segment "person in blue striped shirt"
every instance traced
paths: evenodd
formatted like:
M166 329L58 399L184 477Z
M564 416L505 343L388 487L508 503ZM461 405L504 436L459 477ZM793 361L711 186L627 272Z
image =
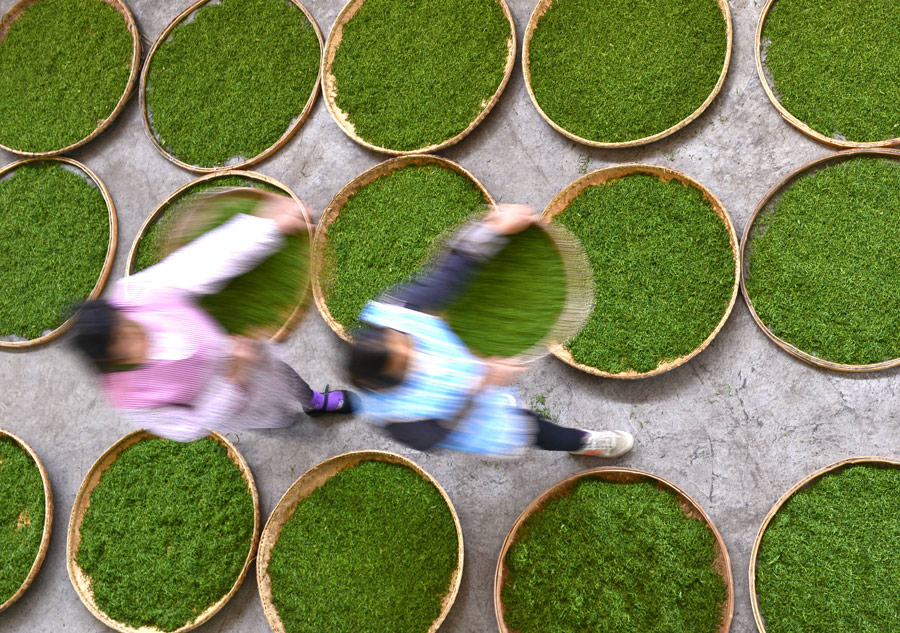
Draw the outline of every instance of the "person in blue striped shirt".
M597 431L563 427L530 410L517 407L510 385L524 367L507 360L487 360L476 357L438 314L462 292L479 267L496 255L508 241L508 236L524 230L537 220L533 210L525 205L498 205L481 220L469 223L454 235L446 252L439 255L428 273L366 304L359 318L365 327L354 335L347 365L352 380L359 389L360 411L396 440L421 451L439 448L502 456L515 455L527 447L612 458L626 454L633 447L633 437L626 431Z

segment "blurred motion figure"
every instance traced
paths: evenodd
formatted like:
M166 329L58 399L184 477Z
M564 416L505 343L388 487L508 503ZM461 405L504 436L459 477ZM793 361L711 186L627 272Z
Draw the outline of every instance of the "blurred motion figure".
M353 383L360 388L361 411L398 441L423 451L436 447L502 456L514 454L527 446L601 457L618 457L632 449L633 439L629 432L582 430L560 426L532 411L518 407L508 385L525 368L509 360L481 359L474 356L438 313L461 294L480 266L499 253L508 241L508 236L524 230L537 220L531 208L523 205L499 205L481 221L471 222L455 234L446 253L438 256L427 274L367 304L359 317L367 327L353 336L348 367Z
M290 197L268 193L257 215L240 214L191 242L153 266L117 282L109 299L84 303L74 324L73 343L97 368L104 393L125 418L157 435L179 441L193 441L216 431L223 433L248 429L284 427L294 423L302 411L311 416L327 413L349 413L352 408L349 391L315 391L288 365L278 358L273 343L229 334L195 302L200 296L218 292L230 279L248 271L283 246L284 237L307 229L302 211Z

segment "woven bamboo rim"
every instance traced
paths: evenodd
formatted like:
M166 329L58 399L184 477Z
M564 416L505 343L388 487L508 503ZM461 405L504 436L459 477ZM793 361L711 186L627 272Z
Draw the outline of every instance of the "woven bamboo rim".
M458 143L476 128L498 102L511 76L516 56L516 32L513 17L505 0L496 0L501 7L509 23L510 35L507 41L508 53L503 78L497 89L481 111L462 132L444 141L410 151L396 150L367 142L356 133L354 124L349 120L349 115L336 105L337 85L332 69L334 58L342 40L344 27L357 12L366 0L349 0L337 17L331 30L324 49L322 67L323 95L326 106L331 116L343 132L358 144L371 150L392 155L427 154L440 150Z
M757 628L760 633L766 633L765 622L759 607L756 586L756 565L763 536L771 521L786 502L796 493L810 486L824 475L851 466L861 464L880 467L900 467L900 461L891 458L866 456L845 459L827 466L812 473L796 484L781 497L768 513L757 533L750 557L749 572L749 584L752 610Z
M524 37L522 57L522 69L527 91L534 106L540 115L551 127L571 140L593 147L611 149L636 147L646 145L662 139L679 131L697 119L710 105L720 92L728 73L733 45L733 24L730 8L727 0L716 0L722 12L726 30L726 53L722 71L714 88L705 101L691 114L675 125L654 135L623 142L604 142L587 139L574 134L553 121L544 111L539 104L533 90L530 67L530 46L532 37L540 19L552 4L553 0L539 0L529 20Z
M523 524L532 516L541 512L548 502L568 495L579 481L590 479L597 479L613 483L627 484L641 482L651 482L661 489L674 493L679 506L687 516L703 522L714 536L716 554L715 569L727 586L727 595L722 607L722 616L717 633L728 633L733 615L734 605L734 585L730 559L725 543L710 517L692 497L671 482L661 477L641 470L613 467L599 467L574 474L551 486L527 506L514 523L505 539L499 555L494 578L494 612L500 633L520 633L509 629L505 621L505 606L502 599L502 592L508 576L506 561L507 552L517 539L518 533Z
M278 541L285 523L292 517L298 505L333 476L345 469L353 467L364 461L375 461L406 466L435 487L443 498L453 518L458 540L458 565L451 578L448 593L443 599L441 612L426 633L435 633L446 618L457 596L462 578L464 551L462 530L457 513L448 495L435 478L413 461L394 453L383 451L367 450L341 454L321 462L310 469L296 480L280 499L266 523L261 536L257 564L257 581L261 600L268 623L275 633L287 633L273 602L271 583L267 570L273 548ZM395 605L401 610L404 605Z
M4 611L19 599L30 586L36 577L42 565L49 547L52 530L54 506L53 502L52 489L48 474L42 462L32 448L19 437L10 432L0 429L0 437L8 437L19 445L22 449L26 451L37 466L42 478L45 501L45 513L42 536L38 552L27 576L16 592L8 599L0 605L0 612Z
M42 152L32 152L19 150L0 144L0 148L18 155L30 157L51 157L66 153L88 143L108 128L124 108L132 93L141 63L141 37L133 16L124 0L101 0L114 8L122 15L132 39L132 54L129 77L124 91L112 112L104 119L100 121L94 131L79 141L59 149ZM30 6L41 0L19 0L0 20L0 43L4 39L10 27L26 10Z
M211 167L204 167L183 162L167 151L161 144L154 134L146 101L146 85L153 58L158 48L169 36L176 27L203 5L213 0L197 0L178 15L157 38L149 52L140 77L140 100L145 132L156 149L170 162L190 171L201 173L238 170L255 164L271 156L283 147L297 132L309 116L317 98L321 75L321 71L317 75L315 83L303 109L276 142L255 156L233 164L228 164ZM323 47L323 39L320 28L312 15L299 0L289 0L300 9L313 27L319 41L320 51Z
M240 177L248 180L267 184L280 189L287 194L298 204L307 223L307 235L311 245L313 236L311 227L312 223L305 206L293 191L282 183L268 176L255 172L235 170L228 170L206 174L180 187L161 202L144 221L135 238L129 251L125 273L126 277L133 273L133 268L140 242L156 221L161 218L165 211L189 189L198 184L223 177L232 176ZM284 322L269 338L272 342L278 342L284 340L300 322L301 316L305 313L309 300L309 282L307 282L296 305L291 313Z
M892 368L900 365L900 358L864 365L853 365L832 362L803 351L777 336L762 320L757 313L746 287L747 265L747 246L756 221L766 210L782 190L799 178L814 170L830 165L839 163L861 155L875 156L900 160L900 150L889 150L853 149L827 155L810 162L797 169L772 188L757 205L745 227L741 240L740 257L742 263L741 280L741 292L754 321L767 337L779 347L793 356L815 366L840 372L857 373L877 371Z
M553 198L542 214L543 218L552 219L566 209L570 203L588 187L614 181L628 175L640 173L652 175L665 182L674 179L685 185L698 189L710 204L725 226L728 233L735 264L735 276L731 297L719 323L701 344L691 352L674 360L661 362L656 368L647 372L637 372L633 370L617 373L612 373L575 361L570 352L563 346L555 346L551 351L558 358L569 365L592 375L610 378L625 379L640 379L654 376L667 372L688 362L708 347L722 329L731 314L737 298L741 275L741 260L736 232L730 216L724 206L710 190L699 182L676 170L659 166L633 163L604 168L590 172L574 181Z
M815 130L788 111L781 103L775 94L774 90L767 77L763 59L763 30L765 21L772 7L776 4L777 0L768 0L760 16L756 30L755 53L757 72L764 90L770 101L783 118L804 134L820 142L833 147L842 148L883 148L900 144L900 137L881 141L869 142L857 142L839 139L827 136Z
M77 554L81 540L80 527L90 503L90 497L95 487L100 483L102 475L116 460L123 451L141 441L155 436L144 430L139 430L126 435L103 453L91 467L81 485L76 496L68 525L66 558L69 577L75 590L85 607L103 624L121 633L161 633L158 628L146 626L136 628L112 619L98 607L94 600L89 577L77 563ZM227 454L241 471L253 500L254 512L253 534L249 552L239 575L229 592L198 615L196 619L171 633L182 633L195 629L206 622L229 602L240 587L256 554L260 519L259 499L254 479L246 460L224 436L214 432L209 436L227 449Z
M109 277L114 262L117 244L117 218L115 206L109 191L97 175L83 164L73 159L65 157L50 157L48 158L29 158L20 160L0 168L0 179L22 165L38 162L57 162L71 166L88 176L101 192L107 207L109 220L109 237L106 256L98 280L86 300L94 300L100 295ZM73 315L55 329L37 338L24 341L0 341L0 349L12 349L33 348L46 343L60 336L73 325L79 311Z
M480 190L488 205L496 204L494 199L480 181L470 172L455 162L433 155L404 155L387 160L363 172L340 190L331 201L319 220L316 228L312 251L312 286L315 303L322 317L332 330L344 341L351 342L352 338L343 325L333 318L328 307L322 284L322 278L327 264L325 255L328 229L338 216L342 208L353 195L370 183L399 169L413 165L436 165L453 171L469 179Z

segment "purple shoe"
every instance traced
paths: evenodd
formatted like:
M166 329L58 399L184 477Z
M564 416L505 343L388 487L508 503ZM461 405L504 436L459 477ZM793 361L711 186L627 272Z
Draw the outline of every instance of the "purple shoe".
M352 392L345 390L339 390L331 391L327 385L324 391L324 402L320 409L304 409L305 413L311 417L316 417L328 414L348 414L353 412L352 397Z

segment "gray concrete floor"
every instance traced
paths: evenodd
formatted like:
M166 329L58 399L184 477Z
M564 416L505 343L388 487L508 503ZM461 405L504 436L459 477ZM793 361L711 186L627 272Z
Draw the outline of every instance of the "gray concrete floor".
M851 377L817 370L789 357L762 336L740 299L729 322L711 346L689 364L662 376L637 382L597 379L570 368L551 357L541 361L520 381L524 402L540 393L564 423L598 429L612 427L629 429L638 437L634 451L617 464L647 470L679 484L709 512L728 544L736 585L734 633L754 631L748 592L748 558L755 534L767 510L788 487L814 469L851 455L897 455L900 441L889 425L898 387L894 371ZM475 132L444 154L472 171L498 200L527 202L542 209L558 191L580 175L580 164L594 169L616 163L641 162L675 167L709 186L730 212L740 233L757 201L790 170L830 151L791 128L767 101L756 75L753 51L755 26L763 0L731 0L736 36L731 67L722 94L699 120L673 137L638 151L598 151L576 145L548 127L527 97L519 62L499 104ZM465 573L459 596L442 632L476 633L496 630L492 604L493 574L501 544L514 519L537 494L565 476L601 463L597 460L536 452L517 463L493 463L465 454L422 454L397 445L355 419L347 422L308 422L287 431L241 433L239 446L255 473L264 518L295 478L318 461L348 450L390 449L415 459L444 485L460 514L465 537ZM65 539L69 511L79 484L95 458L131 429L106 408L92 382L61 342L29 353L0 353L0 426L24 437L42 457L53 482L57 514L50 551L39 577L22 600L0 616L0 631L25 633L105 630L80 603L66 576ZM132 100L112 130L73 155L96 171L112 192L119 215L119 248L113 279L121 277L128 249L144 217L170 192L195 177L164 160L144 135L137 100ZM358 147L337 128L319 98L310 118L287 147L255 169L282 181L320 210L354 176L386 158ZM318 385L342 383L338 341L314 309L286 345L297 368ZM212 632L268 631L252 574L232 601L201 630ZM128 0L148 47L173 16L188 5L188 0ZM341 0L307 0L307 5L326 34L343 4ZM520 43L534 0L510 0ZM0 0L0 12L5 12L15 0ZM16 158L3 154L0 165Z

